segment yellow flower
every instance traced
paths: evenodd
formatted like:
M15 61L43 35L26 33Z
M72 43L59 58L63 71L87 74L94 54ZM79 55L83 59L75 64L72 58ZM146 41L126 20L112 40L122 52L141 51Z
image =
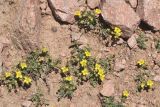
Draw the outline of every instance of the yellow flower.
M152 80L148 80L147 82L147 86L151 88L153 85L153 81Z
M23 82L28 85L29 84L30 84L32 80L31 79L31 78L26 76L25 75L24 80Z
M121 33L115 33L115 36L113 36L117 39L123 34Z
M16 73L16 78L22 79L20 78L22 78L22 74L20 70L17 70Z
M89 51L85 51L85 56L89 57L90 55L91 57L91 53Z
M101 69L101 65L96 63L95 68L95 70L100 70Z
M100 75L100 79L102 82L105 78L105 75Z
M85 67L87 64L87 60L85 59L83 59L80 63L82 67Z
M42 48L42 53L47 53L48 51L48 49L46 48Z
M141 59L137 62L138 66L139 64L140 66L145 64L145 60Z
M64 79L67 81L72 81L73 79L73 77L72 76L68 76Z
M76 11L74 15L77 16L81 16L81 11Z
M101 15L101 10L100 9L96 9L94 10L95 14L99 15L100 13Z
M104 75L104 70L103 69L99 69L98 71L98 75L101 75L99 76Z
M5 77L7 78L11 77L11 73L9 72L5 72Z
M129 95L129 93L126 89L124 92L123 90L122 96L127 98Z
M44 57L39 57L38 60L39 62L43 62L44 61Z
M112 33L116 36L113 37L118 38L122 35L122 32L120 28L116 27L114 29L114 33Z
M27 64L25 63L20 63L21 70L22 69L23 69L27 68Z
M63 73L65 73L69 71L68 67L62 67L61 69Z
M82 70L82 75L85 76L89 74L88 70L85 68L86 69Z
M121 31L121 29L117 27L115 27L114 30L115 33L120 33Z
M145 85L145 83L141 83L140 87L142 88L140 89L144 89Z

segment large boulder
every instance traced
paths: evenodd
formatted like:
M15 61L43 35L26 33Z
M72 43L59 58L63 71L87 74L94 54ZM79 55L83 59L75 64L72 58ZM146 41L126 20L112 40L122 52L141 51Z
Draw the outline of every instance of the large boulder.
M20 47L25 50L29 51L33 49L37 48L38 44L38 39L40 27L39 24L40 26L40 17L39 0L20 0L19 3L20 4L18 8L16 20L15 18L15 33L14 38L11 38L15 40L13 41L16 41L19 46Z
M123 0L107 0L105 1L107 2L103 3L102 10L102 16L104 20L108 23L112 25L121 27L121 28L124 33L124 35L122 35L126 38L129 38L134 30L136 29L139 24L140 20L139 16L138 16L132 8Z
M81 1L75 0L48 0L48 2L52 12L56 19L58 19L60 21L70 23L74 23L75 19L74 18L74 14L76 10L79 10L79 7L83 4L85 4L85 0L79 0Z
M142 20L146 23L154 30L160 30L160 0L138 0L138 3L137 12Z

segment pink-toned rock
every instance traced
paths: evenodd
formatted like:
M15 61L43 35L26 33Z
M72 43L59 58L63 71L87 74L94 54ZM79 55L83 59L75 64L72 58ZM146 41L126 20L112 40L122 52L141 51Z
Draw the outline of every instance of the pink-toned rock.
M99 92L104 96L109 96L107 97L112 96L113 96L114 92L115 92L114 87L114 82L110 80L105 82L104 82L102 90Z
M50 8L51 8L51 10L53 13L55 17L56 18L60 21L69 23L73 23L75 21L74 16L75 11L78 10L79 10L79 6L82 4L77 0L48 0Z
M160 30L160 0L138 0L138 3L137 12L142 20L149 25L152 29L156 30Z
M124 59L115 59L114 70L117 71L121 71L125 69L126 67L126 60Z
M18 9L18 14L15 20L16 21L15 23L15 27L16 33L15 37L17 40L18 41L17 44L21 45L21 48L28 51L33 49L37 48L38 44L38 39L40 27L39 28L40 22L40 18L39 3L38 5L39 1L40 0L20 0L20 5Z
M136 38L136 34L133 34L128 40L127 42L129 47L132 48L136 48L137 44Z
M133 30L134 31L136 29L140 21L140 18L139 17L129 5L123 0L107 0L105 1L107 2L103 3L102 10L102 16L104 20L112 25L121 27L121 28L124 33L123 37L128 38L131 36Z
M101 2L101 0L87 0L87 3L90 8L93 9L99 6Z

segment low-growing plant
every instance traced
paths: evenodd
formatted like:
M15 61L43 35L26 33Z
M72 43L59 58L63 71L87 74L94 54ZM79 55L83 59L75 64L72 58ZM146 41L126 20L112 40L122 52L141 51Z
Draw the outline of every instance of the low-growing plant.
M61 82L61 85L57 93L59 96L58 95L58 100L62 99L60 98L65 98L66 97L70 99L72 98L74 92L77 88L75 81L74 81L72 76L66 76L66 78L65 76Z
M105 76L111 69L110 64L111 66L111 62L110 58L105 58L97 59L93 57L92 58L91 52L91 48L87 47L81 47L81 44L74 42L72 46L69 48L72 48L71 55L71 56L68 60L66 64L66 65L61 68L61 73L60 73L63 79L61 83L62 83L59 90L58 89L58 93L60 97L60 98L65 97L71 98L73 94L73 93L76 89L77 85L81 85L85 83L86 82L90 82L91 85L95 87L98 84L100 84L104 81L105 77ZM73 78L74 76L74 81L72 80ZM70 80L65 80L68 78Z
M113 31L110 33L113 35L114 39L119 39L121 37L122 33L121 29L119 27L115 27Z
M121 102L116 102L114 101L114 97L109 97L101 96L100 99L102 107L124 107Z
M96 9L93 11L86 11L88 10L82 11L76 11L75 14L75 18L77 21L77 23L80 29L84 29L86 32L92 30L96 29L97 24L99 19L97 18L99 18L99 14L101 14L101 10L100 9Z
M125 102L126 100L129 96L129 91L128 90L124 90L122 93L121 100L121 102Z
M138 38L135 40L137 40L137 44L140 49L144 49L144 51L147 47L146 43L144 42L148 41L148 40L143 33L141 34L140 34Z
M147 64L145 60L143 59L141 59L137 61L137 66L138 68L147 69Z
M32 77L33 80L36 80L40 78L45 78L46 75L50 73L53 69L58 69L57 66L57 64L61 61L57 60L53 61L50 56L49 57L48 50L45 48L41 49L43 50L36 50L30 53L28 57L26 58L25 62L23 62L18 65L19 69L21 69L22 73L26 74Z
M140 93L143 89L144 90L148 91L149 89L153 89L153 84L154 84L152 80L150 80L150 76L149 72L145 71L146 70L141 70L141 72L136 76L135 80L137 84L137 88Z
M80 48L79 45L76 45L72 47L73 51L72 49L71 55L72 53L71 60L69 60L67 65L69 66L70 70L71 71L72 71L77 78L78 85L79 84L83 84L83 82L85 82L89 81L91 85L95 86L97 84L101 84L101 83L105 78L105 74L110 71L110 62L107 58L105 59L97 59L93 57L92 56L90 50L91 52L91 49L87 47Z
M1 85L5 85L8 89L9 93L13 88L16 92L16 90L19 86L20 87L21 87L25 89L30 87L31 83L31 81L32 81L30 77L21 73L22 72L18 70L14 72L12 71L8 72L10 71L6 71L2 77L1 78Z
M36 50L30 53L26 60L20 62L13 70L14 71L6 72L5 72L3 76L1 78L1 85L6 85L10 91L19 87L23 87L25 89L30 87L32 80L36 80L40 78L43 78L54 69L58 69L57 65L59 62L59 60L53 61L51 59L46 48L41 49L43 50Z
M32 101L35 106L36 107L48 106L50 104L46 103L49 101L45 99L43 93L39 90L34 94L32 95L30 101Z
M92 10L76 11L75 13L75 17L77 24L78 25L80 29L84 29L85 32L91 31L96 34L97 34L101 37L103 38L101 39L105 39L109 37L116 39L119 39L121 37L122 33L121 29L118 27L114 27L114 29L105 23L101 17L101 10L97 8L98 9Z

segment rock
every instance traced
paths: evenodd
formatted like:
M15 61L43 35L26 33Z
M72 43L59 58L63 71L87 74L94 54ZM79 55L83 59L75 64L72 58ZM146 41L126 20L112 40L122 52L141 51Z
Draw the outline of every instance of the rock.
M82 34L81 33L77 33L73 32L71 34L71 41L75 41L79 40Z
M32 102L30 101L25 101L22 103L22 107L31 107Z
M137 34L133 34L128 40L127 42L129 47L131 48L135 48L137 45L136 36L135 35Z
M160 76L158 75L156 76L155 76L153 80L157 82L160 82Z
M101 2L100 0L87 0L87 3L90 8L93 9L99 6Z
M125 38L129 38L133 32L137 27L139 25L140 19L139 17L129 5L123 0L107 0L105 1L107 2L103 3L102 12L102 16L105 21L110 24L114 26L118 26L122 29L123 33L122 37L123 36ZM123 11L126 10L128 11Z
M151 29L156 30L160 30L160 1L158 0L138 0L138 3L137 12L142 20L149 25Z
M121 37L117 42L118 45L120 45L124 43L124 41Z
M126 60L125 59L119 60L121 59L117 59L115 60L114 69L116 71L121 71L125 69L126 65Z
M114 87L114 82L110 80L105 82L104 82L102 90L99 92L104 96L109 96L107 97L112 96L113 96L114 92L115 92Z
M20 48L25 50L28 51L32 50L38 47L38 42L40 26L39 27L40 23L40 13L39 4L39 0L20 0L19 3L20 4L18 8L17 16L15 20L15 35L12 39L17 42L17 46L18 44Z
M54 15L54 17L60 21L69 23L73 23L75 21L74 14L76 10L79 10L79 6L82 4L78 2L82 1L80 0L81 1L75 0L48 0L49 5L51 10Z

